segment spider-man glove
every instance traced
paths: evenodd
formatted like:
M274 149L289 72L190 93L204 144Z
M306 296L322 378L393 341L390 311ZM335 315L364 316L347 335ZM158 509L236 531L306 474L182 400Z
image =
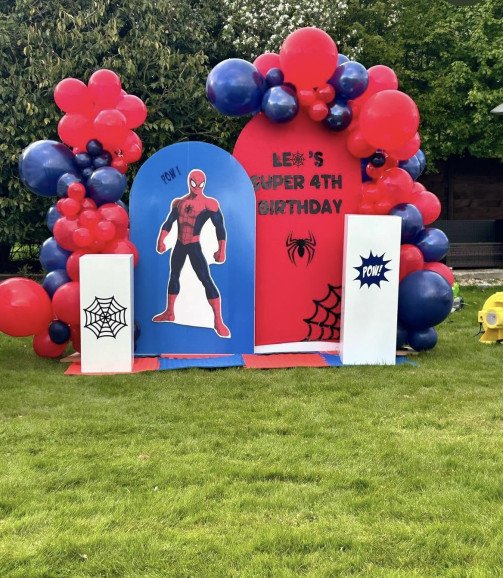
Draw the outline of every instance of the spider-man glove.
M225 261L226 257L226 240L219 240L219 246L218 250L214 253L214 256L215 262L219 263L223 263Z
M163 253L167 250L165 245L165 241L169 233L169 232L164 229L161 229L157 242L157 252L162 254Z

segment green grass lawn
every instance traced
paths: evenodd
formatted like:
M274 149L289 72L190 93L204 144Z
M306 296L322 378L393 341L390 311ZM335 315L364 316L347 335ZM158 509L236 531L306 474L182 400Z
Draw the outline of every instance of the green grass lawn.
M441 326L438 348L418 357L419 366L258 371L238 369L213 371L197 370L100 377L65 377L61 363L36 358L29 341L0 337L0 577L150 577L423 576L482 577L503 575L503 347L478 344L476 316L486 298L496 290L464 289L467 306Z

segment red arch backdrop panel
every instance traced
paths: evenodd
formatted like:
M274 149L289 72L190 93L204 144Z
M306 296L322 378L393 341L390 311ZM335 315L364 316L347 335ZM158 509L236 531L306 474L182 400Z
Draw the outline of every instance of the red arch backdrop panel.
M250 175L255 188L257 220L256 293L256 345L311 341L338 341L340 321L340 287L342 283L342 262L344 227L344 214L357 212L361 186L360 162L349 154L345 144L346 134L330 132L320 123L314 123L301 111L293 121L285 125L273 124L262 114L257 115L245 126L238 139L233 154Z

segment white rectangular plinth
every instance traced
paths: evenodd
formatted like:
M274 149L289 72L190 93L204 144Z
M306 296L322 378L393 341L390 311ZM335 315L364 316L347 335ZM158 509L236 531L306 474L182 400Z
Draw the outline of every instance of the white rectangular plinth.
M397 322L401 223L401 218L392 216L346 215L345 221L342 316L341 325L341 359L344 365L395 365Z
M133 341L134 331L133 304L133 255L122 255L100 254L96 255L85 255L80 258L80 304L81 326L81 373L101 373L132 372L134 349Z

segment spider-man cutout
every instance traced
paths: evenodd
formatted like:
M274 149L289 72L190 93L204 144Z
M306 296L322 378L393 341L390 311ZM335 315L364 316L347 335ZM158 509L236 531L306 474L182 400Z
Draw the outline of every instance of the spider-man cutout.
M206 183L206 175L202 170L194 169L189 172L187 180L188 192L184 197L173 199L170 212L166 220L161 227L157 242L157 252L161 254L167 251L165 241L174 223L178 224L178 232L177 241L171 253L170 270L167 292L167 302L165 310L153 317L152 322L175 322L174 304L180 291L180 275L187 256L197 276L205 288L206 296L214 314L214 330L221 337L231 337L230 331L223 321L221 311L221 301L220 294L211 276L208 265L200 244L200 234L203 226L209 218L215 227L218 244L218 249L214 254L215 263L224 263L226 258L226 233L223 216L217 200L203 194Z
M292 232L290 232L286 241L286 245L289 258L293 265L297 265L296 257L303 259L305 254L307 254L307 265L310 264L315 254L316 240L312 232L309 230L309 238L292 238Z

